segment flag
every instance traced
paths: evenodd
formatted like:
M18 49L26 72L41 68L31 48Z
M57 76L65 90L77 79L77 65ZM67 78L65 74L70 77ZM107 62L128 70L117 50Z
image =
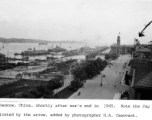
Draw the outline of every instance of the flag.
M138 42L138 39L135 38L135 41Z

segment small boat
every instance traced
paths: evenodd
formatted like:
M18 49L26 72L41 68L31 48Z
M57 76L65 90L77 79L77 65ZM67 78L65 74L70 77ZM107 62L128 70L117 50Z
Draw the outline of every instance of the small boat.
M28 50L32 50L32 48L28 48Z
M46 42L41 42L43 43L39 43L39 45L48 45L48 43Z
M57 58L54 57L46 57L47 60L53 60Z
M24 61L28 61L29 59L29 57L23 57L22 60Z
M19 53L14 53L14 55L22 55Z

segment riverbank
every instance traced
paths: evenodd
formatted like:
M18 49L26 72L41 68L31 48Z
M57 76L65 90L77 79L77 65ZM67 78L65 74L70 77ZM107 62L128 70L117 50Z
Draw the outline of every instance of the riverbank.
M72 60L69 56L66 60L65 58L61 59L42 61L40 61L30 62L30 65L24 66L19 66L11 69L3 70L5 71L0 71L1 80L1 84L0 88L4 86L5 87L9 86L9 90L14 94L14 92L18 94L19 90L21 92L25 92L26 94L25 90L28 90L36 86L32 86L31 84L43 82L46 82L52 79L54 75L61 74L62 74L66 77L65 80L63 87L60 88L55 90L55 94L62 92L63 94L64 89L67 90L66 88L68 87L73 78L71 74L71 70L75 68L75 66L81 63L81 60L84 61L86 57L82 58L79 56L71 56L73 57ZM10 94L8 90L7 92L7 96L1 96L4 97L8 97L9 93ZM18 84L20 84L20 82L23 84L18 87ZM71 94L74 93L69 91L70 95ZM12 91L12 89L14 89L17 91ZM19 77L19 78L17 77L18 75ZM29 82L30 80L31 82L31 83ZM25 84L28 83L30 84ZM73 59L74 58L76 59ZM69 77L70 76L72 77ZM21 89L22 88L24 89Z

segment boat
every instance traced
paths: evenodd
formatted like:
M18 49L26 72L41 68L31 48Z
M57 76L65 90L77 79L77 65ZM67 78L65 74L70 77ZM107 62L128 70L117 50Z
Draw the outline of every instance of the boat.
M25 56L27 57L24 57L20 60L27 61L29 60L29 57Z
M17 55L21 55L21 53L14 53L15 57Z
M53 60L58 58L52 57L46 57L47 60Z
M28 48L28 50L32 50L32 48Z
M48 49L49 52L57 52L55 53L61 52L65 52L67 50L58 46L55 47L57 48Z
M35 49L32 51L27 51L21 52L21 55L26 56L27 54L27 56L40 55L45 55L49 54L49 51L41 50L35 50Z
M48 45L48 43L46 42L41 42L43 43L39 43L39 45Z

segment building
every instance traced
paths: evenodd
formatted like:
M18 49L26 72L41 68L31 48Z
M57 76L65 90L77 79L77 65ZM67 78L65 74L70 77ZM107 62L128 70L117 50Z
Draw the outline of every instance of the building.
M123 54L128 54L133 52L134 48L134 46L132 45L121 45L121 42L120 35L118 35L117 40L117 44L111 46L111 51L112 53Z
M120 36L118 34L117 41L117 46L120 46Z
M136 44L135 47L134 57L139 58L146 58L150 59L151 55L151 48L150 50L149 46L142 44Z
M129 99L142 100L152 100L152 94L151 96L152 90L152 67L151 52L152 54L151 49L148 45L140 44L141 43L137 40L135 41L137 41L134 46L133 56L128 65L129 65L129 71L127 73L127 77L125 79L125 83L130 87L129 92Z
M129 92L129 99L142 100L152 100L152 94L151 96L152 90L152 62L150 58L151 53L151 49L146 45L136 44L134 53L133 58L130 62L130 66L129 77L130 75L129 82L130 89Z
M152 90L152 62L150 61L146 58L135 58L131 60L131 66L132 72L133 70L131 77L132 75L132 78L130 82L129 99L142 100L152 100L152 94L151 96Z
M1 53L0 54L0 62L4 62L6 59L5 55Z

